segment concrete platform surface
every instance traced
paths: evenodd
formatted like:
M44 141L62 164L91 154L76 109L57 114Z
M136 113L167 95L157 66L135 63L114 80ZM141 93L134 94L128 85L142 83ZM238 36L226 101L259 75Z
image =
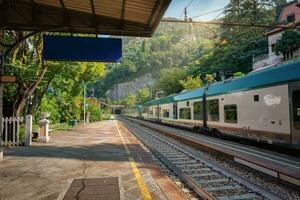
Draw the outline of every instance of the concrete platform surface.
M17 147L4 150L4 160L0 162L0 200L13 199L13 200L34 199L63 199L74 179L83 179L98 178L117 177L119 184L120 199L175 199L184 199L183 195L180 193L167 177L163 174L150 157L141 147L138 141L120 124L113 120L90 124L70 131L52 134L49 144L35 143L30 147ZM80 194L70 195L75 199L80 199L80 195L87 195L88 191L83 188L75 191L81 191ZM98 195L104 194L102 190ZM67 199L73 199L69 195Z

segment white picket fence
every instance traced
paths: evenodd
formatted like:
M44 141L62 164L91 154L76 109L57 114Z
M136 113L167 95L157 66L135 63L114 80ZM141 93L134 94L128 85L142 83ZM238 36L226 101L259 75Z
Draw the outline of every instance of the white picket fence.
M19 136L20 130L20 126L24 121L23 117L2 117L2 136L3 146L16 146L21 144L21 142Z

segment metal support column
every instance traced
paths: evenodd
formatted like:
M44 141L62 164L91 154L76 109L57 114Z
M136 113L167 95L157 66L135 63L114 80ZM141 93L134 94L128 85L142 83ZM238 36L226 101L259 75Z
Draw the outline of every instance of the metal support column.
M3 88L4 86L1 82L0 84L0 161L3 160L3 151L2 130L2 126L3 108ZM4 48L1 44L0 46L0 75L3 75L4 73ZM0 41L3 42L4 38L4 31L2 30L0 30Z
M202 96L203 107L202 105L203 109L203 114L202 112L203 116L203 129L206 130L207 128L207 102L206 98L207 92L207 86L204 90L203 97Z
M83 118L83 122L85 126L86 122L86 85L84 81L83 83L83 103L84 107L83 105L83 113L84 111L83 116L84 114Z

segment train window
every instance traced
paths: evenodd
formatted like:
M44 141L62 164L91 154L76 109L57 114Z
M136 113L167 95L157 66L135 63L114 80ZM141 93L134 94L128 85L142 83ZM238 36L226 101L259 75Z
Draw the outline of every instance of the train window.
M202 120L203 116L202 107L202 102L198 101L200 102L195 102L193 103L194 113L194 120Z
M293 91L293 112L294 128L296 129L300 129L300 90L296 90L298 91Z
M219 100L217 99L213 99L215 100L209 100L207 101L208 115L208 120L211 121L219 121Z
M144 114L148 114L148 108L143 108L143 112Z
M191 119L191 109L189 108L180 108L179 113L179 118L182 119Z
M149 116L153 116L153 108L150 108L149 114L151 115Z
M257 102L259 101L259 95L254 95L254 101Z
M164 119L165 118L169 118L169 109L162 109Z
M224 121L227 123L237 123L237 105L233 104L231 105L224 105Z

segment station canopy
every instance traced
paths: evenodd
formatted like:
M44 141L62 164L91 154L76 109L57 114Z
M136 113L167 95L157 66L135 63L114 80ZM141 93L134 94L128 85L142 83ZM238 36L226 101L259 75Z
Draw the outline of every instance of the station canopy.
M10 30L35 31L48 31L76 33L118 35L137 36L151 36L154 32L169 5L172 0L0 0L0 23L1 29Z

